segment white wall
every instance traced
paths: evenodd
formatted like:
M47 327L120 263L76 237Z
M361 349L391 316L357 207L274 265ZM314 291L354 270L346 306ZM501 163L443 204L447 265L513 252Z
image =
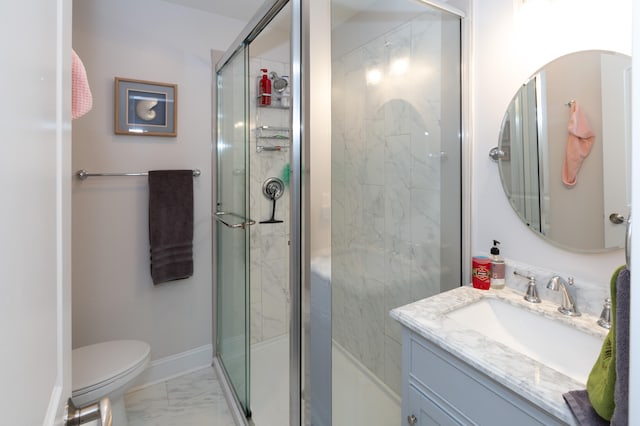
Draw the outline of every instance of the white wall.
M0 15L5 17L0 33L2 57L5 64L2 70L3 80L12 82L3 89L3 95L12 100L0 106L3 128L3 141L0 145L0 174L3 209L0 213L0 233L3 243L0 253L0 267L2 271L2 296L0 300L0 334L3 338L0 353L0 407L3 424L55 425L61 416L67 395L71 392L70 350L71 256L70 246L71 226L70 220L71 102L71 75L70 27L64 27L71 19L71 2L66 0L48 1L43 0L34 2L4 2L0 4Z
M146 179L142 177L91 178L83 182L73 179L73 347L112 339L131 338L147 341L152 347L153 360L212 343L212 304L211 153L212 100L210 95L212 78L211 49L225 50L244 26L243 22L154 0L83 0L74 2L73 46L85 63L94 98L93 110L73 124L73 170L84 169L95 172L133 172L154 169L199 168L203 174L194 180L195 225L194 234L194 276L188 279L154 286L149 275L148 196ZM172 138L115 135L113 131L113 80L114 76L178 84L178 137Z
M496 164L487 157L490 148L497 145L501 121L507 106L520 84L538 69L555 58L578 50L601 49L631 54L631 0L617 0L604 3L596 0L529 0L523 5L513 0L478 0L474 2L473 29L472 104L473 108L472 201L472 253L488 252L492 238L500 240L503 255L510 259L575 276L577 286L583 279L607 285L614 268L624 263L623 250L602 254L575 254L551 245L526 228L509 205L502 189Z

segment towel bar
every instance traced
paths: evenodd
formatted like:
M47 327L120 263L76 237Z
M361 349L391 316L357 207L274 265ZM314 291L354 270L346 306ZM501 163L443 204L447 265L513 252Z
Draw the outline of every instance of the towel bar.
M148 172L126 173L91 173L83 169L82 169L75 173L80 180L84 180L89 177L104 176L148 176ZM201 171L198 169L193 169L193 177L197 177L201 175Z

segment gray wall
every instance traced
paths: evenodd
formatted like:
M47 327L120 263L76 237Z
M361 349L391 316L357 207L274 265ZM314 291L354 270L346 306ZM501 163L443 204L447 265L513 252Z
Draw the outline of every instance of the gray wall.
M102 341L127 338L144 340L152 346L152 360L212 344L212 307L211 152L212 100L210 95L212 78L211 49L225 50L244 26L243 22L154 0L116 1L83 0L74 2L73 46L85 63L94 98L93 110L73 123L73 168L99 172L133 172L153 169L200 168L203 174L194 180L195 225L194 242L194 275L189 279L153 286L149 275L148 196L146 179L138 177L91 178L83 182L73 181L73 346L77 347ZM178 134L176 138L121 136L113 133L113 80L114 76L178 84Z
M563 58L561 63L553 62L545 66L547 86L547 121L549 154L548 159L549 169L550 217L551 228L548 237L569 246L590 248L604 247L603 161L602 116L601 87L601 70L600 57L594 55L588 58L584 56ZM595 135L595 140L589 155L585 160L578 174L576 185L568 189L562 182L561 177L567 139L567 128L571 114L567 102L573 99L577 100ZM575 212L575 206L582 206L586 214L581 214L579 222L570 212ZM579 75L575 74L574 70L580 70Z

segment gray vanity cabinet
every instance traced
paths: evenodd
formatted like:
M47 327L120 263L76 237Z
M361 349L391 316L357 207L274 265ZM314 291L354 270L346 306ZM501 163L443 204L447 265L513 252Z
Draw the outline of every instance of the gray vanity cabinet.
M564 423L476 369L408 329L404 327L402 351L402 425L489 425L494 426L559 425Z
M447 426L464 424L460 420L456 419L442 409L434 401L434 395L427 396L420 388L410 385L408 393L408 402L409 410L407 415L402 417L406 420L407 425L425 426L429 425Z

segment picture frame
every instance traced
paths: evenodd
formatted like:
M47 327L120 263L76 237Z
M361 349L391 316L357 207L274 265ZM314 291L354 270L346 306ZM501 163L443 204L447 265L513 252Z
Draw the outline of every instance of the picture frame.
M177 85L165 83L115 77L114 130L116 134L124 135L177 137Z

